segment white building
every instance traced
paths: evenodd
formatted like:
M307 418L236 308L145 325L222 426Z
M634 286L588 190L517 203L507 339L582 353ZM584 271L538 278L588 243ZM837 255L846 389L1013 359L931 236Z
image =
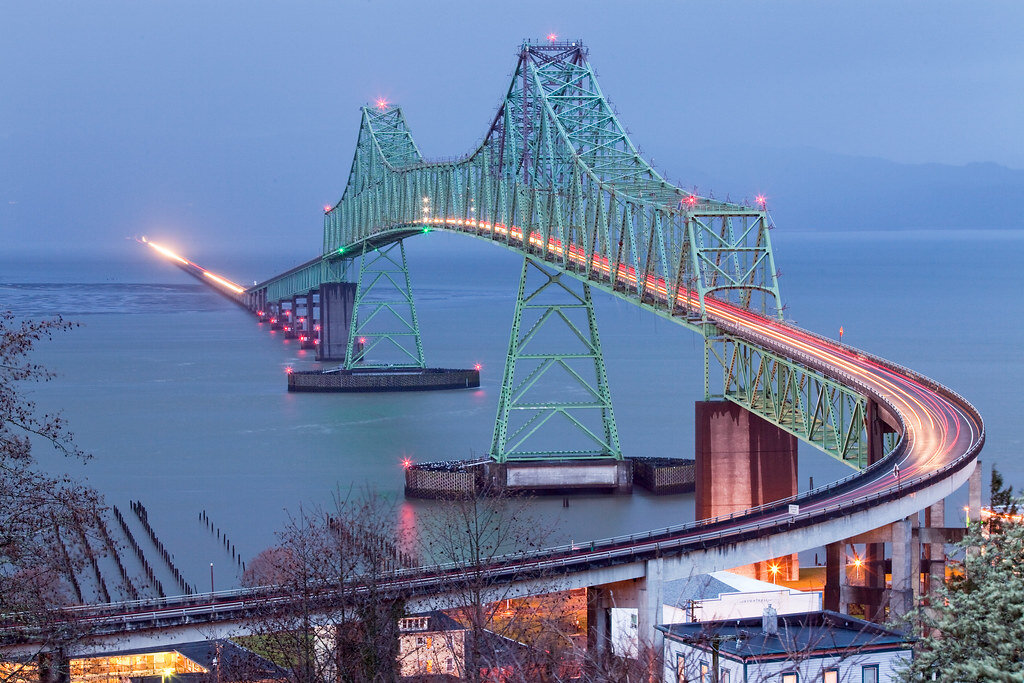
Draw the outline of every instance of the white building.
M698 621L735 619L761 616L765 608L771 607L779 614L786 614L817 611L823 607L821 593L795 590L724 571L720 571L665 583L662 590L663 604L663 622L668 624ZM618 656L635 657L637 649L637 609L613 608L611 612L611 640L613 652Z
M866 621L829 611L822 611L778 616L768 611L763 617L664 625L656 627L664 633L664 681L672 683L711 683L714 668L719 670L718 683L808 683L812 681L827 683L889 683L897 680L896 671L900 664L913 658L911 643L902 633Z

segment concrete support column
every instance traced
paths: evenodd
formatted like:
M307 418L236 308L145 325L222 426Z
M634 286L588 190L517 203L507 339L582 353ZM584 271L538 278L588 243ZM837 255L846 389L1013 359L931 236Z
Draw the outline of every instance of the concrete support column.
M703 519L728 514L797 494L797 439L769 422L733 403L725 401L696 402L695 409L695 480L696 519ZM798 562L796 554L750 565L741 572L762 580L796 580L798 576ZM775 566L779 571L770 571Z
M980 520L980 512L982 504L982 464L980 459L976 461L975 468L970 476L968 484L968 516L971 524Z
M927 590L929 595L945 582L945 543L932 543L927 545L925 550L929 563ZM925 509L925 527L931 529L945 527L945 499Z
M284 338L289 339L293 339L298 337L297 331L298 323L297 318L299 317L297 313L297 297L293 297L283 303L285 318L285 331Z
M830 610L844 614L848 613L847 592L848 581L847 574L847 544L843 542L837 542L826 545L826 579L823 596L824 609Z
M909 518L911 526L911 545L910 549L912 605L917 605L921 597L922 580L921 563L920 517L920 513L916 513Z
M586 588L587 610L587 649L588 659L593 663L598 662L611 653L611 615L610 611L612 607L610 590L603 586L595 586Z
M323 361L344 361L346 353L357 284L344 282L342 283L322 283L320 289L320 343L317 349L317 359Z
M911 587L912 573L912 527L910 519L904 519L893 523L891 585L889 602L890 612L890 617L897 618L905 616L913 607L913 592Z
M645 647L650 648L650 653L656 660L660 660L663 647L664 634L655 627L663 622L663 563L661 559L655 559L646 561L646 569L645 578L639 582L637 599L638 619L638 655L643 656ZM660 671L660 665L651 669Z
M860 600L850 602L859 602L864 608L866 619L879 622L884 622L884 594L886 583L885 543L865 543L862 572L864 577L859 584L874 590L870 591L863 591Z

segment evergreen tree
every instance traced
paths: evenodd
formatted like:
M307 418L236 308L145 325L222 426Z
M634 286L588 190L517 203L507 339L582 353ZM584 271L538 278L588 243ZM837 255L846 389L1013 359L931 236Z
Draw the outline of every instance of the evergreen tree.
M902 674L904 681L923 681L1024 683L1024 522L1014 518L994 517L986 522L974 523L958 546L964 550L963 574L954 577L933 596L930 606L918 610L914 616L919 620L921 637L914 660ZM1005 489L1000 475L993 471L993 502L1012 510L1020 501L1012 499L1012 488Z

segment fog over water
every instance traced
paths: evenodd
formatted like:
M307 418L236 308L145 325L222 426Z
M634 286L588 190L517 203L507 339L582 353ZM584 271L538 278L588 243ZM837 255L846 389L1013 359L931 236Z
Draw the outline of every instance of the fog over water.
M406 526L438 504L402 500L402 457L420 461L478 456L489 447L520 259L505 250L456 235L435 232L407 243L428 365L483 368L480 390L429 393L336 395L286 393L284 368L310 366L313 354L262 330L250 315L140 247L127 247L114 258L63 262L51 255L0 257L0 301L23 316L62 314L82 326L40 347L37 358L59 374L53 382L29 387L42 409L63 409L82 447L96 455L86 466L72 466L123 510L130 499L142 500L157 531L190 581L202 586L209 562L228 568L230 562L197 520L200 510L229 535L245 559L271 544L289 511L329 502L335 491L369 486L398 502ZM787 233L783 226L772 232L788 320L835 337L841 324L848 343L911 367L957 390L976 405L987 422L986 468L996 462L1011 483L1024 484L1019 424L1024 367L1020 352L1024 321L1024 279L1017 267L1024 256L1024 231L943 231L828 233ZM701 344L697 335L608 295L594 293L623 450L627 455L693 456L693 402L702 397ZM557 527L553 540L564 542L636 532L693 518L692 496L655 497L639 491L630 497L581 496L564 509L559 498L538 500L535 513ZM202 265L242 282L264 278L310 256L295 250L265 254L185 254ZM846 475L849 469L808 447L801 447L800 488ZM223 569L218 589L236 581L235 570ZM55 470L73 465L44 454L43 461Z

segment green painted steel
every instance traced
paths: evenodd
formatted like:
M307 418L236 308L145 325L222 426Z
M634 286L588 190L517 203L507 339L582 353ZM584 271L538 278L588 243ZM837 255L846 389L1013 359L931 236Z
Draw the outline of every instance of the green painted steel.
M868 465L869 445L864 428L867 406L866 398L840 383L784 357L737 338L710 331L706 339L706 349L718 362L722 370L721 393L706 398L719 396L738 404L808 443L858 469Z
M400 108L363 108L356 150L344 195L325 215L321 260L257 286L283 298L329 276L331 264L431 229L452 230L497 243L709 337L716 315L722 303L782 320L782 307L770 233L772 225L762 197L753 202L718 201L671 185L642 158L604 97L581 42L523 43L512 81L484 139L472 153L454 161L424 162ZM822 423L795 392L766 392L755 344L731 338L732 347L751 353L712 353L722 335L716 329L708 343L705 368L706 394L711 395L711 361L722 363L728 381L721 395L750 409L842 461L859 467L866 434L862 408L827 410ZM773 371L793 374L801 388L815 382L853 400L817 371L778 358Z
M372 248L363 242L360 264L345 361L345 369L362 368L425 368L424 356L415 304L409 275L404 242L400 240L377 248ZM394 353L399 357L395 362L388 362ZM357 352L356 339L361 343L361 351Z
M527 256L523 262L490 455L497 462L558 459L601 458L623 459L589 285L583 281L581 293L577 293L558 270ZM544 393L546 379L549 387L552 379L558 381L561 395L581 394L581 399L573 401L555 400ZM553 432L567 427L570 435L560 435L569 447L535 446ZM544 331L553 327L569 338L555 344L559 351L545 350ZM528 285L530 272L541 275L538 286ZM585 329L580 323L581 313L586 322ZM563 388L567 379L570 389Z

